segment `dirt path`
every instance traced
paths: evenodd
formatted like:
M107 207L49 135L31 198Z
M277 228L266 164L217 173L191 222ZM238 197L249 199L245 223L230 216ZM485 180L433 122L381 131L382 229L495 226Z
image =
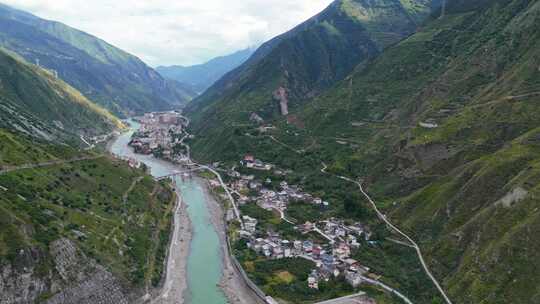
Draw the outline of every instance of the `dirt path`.
M0 170L0 175L1 175L16 171L28 169L32 169L45 167L64 164L77 162L82 161L99 159L104 157L104 155L97 155L99 156L95 156L81 157L68 160L58 160L39 163L21 165Z
M125 206L127 204L127 200L129 196L129 195L133 190L137 184L138 183L143 180L144 177L142 176L138 176L140 177L135 178L130 186L123 195L122 197L122 201Z

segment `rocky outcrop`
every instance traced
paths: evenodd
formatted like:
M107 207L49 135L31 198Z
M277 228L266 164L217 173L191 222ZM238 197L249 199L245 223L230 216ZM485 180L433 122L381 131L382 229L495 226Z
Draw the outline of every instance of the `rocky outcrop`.
M41 250L34 248L27 248L18 252L10 261L4 260L0 260L0 304L23 303L34 303L34 299L36 299L42 294L50 289L48 282L50 278L50 274L44 273L40 275L36 275L39 271L40 265L46 260L46 256Z
M283 87L279 87L275 92L274 90L273 96L274 100L278 101L280 106L280 110L282 115L285 116L289 114L288 103L289 103L288 98L287 90Z
M55 262L55 267L58 273L67 287L55 295L46 302L50 304L76 303L85 304L126 304L128 303L121 286L111 273L87 257L75 247L74 243L66 239L62 239L52 244L50 250Z
M84 255L71 240L61 239L51 243L48 252L36 249L21 250L14 262L4 262L0 271L0 304L21 304L41 302L51 304L127 304L128 300L125 289L113 275L102 266Z
M459 148L443 144L426 144L428 145L407 146L396 154L402 164L406 163L402 169L406 169L410 173L411 169L419 174L421 171L430 169L441 161L447 160L453 157L461 151Z
M502 198L495 203L498 206L502 206L506 208L510 208L515 204L527 198L528 192L528 191L521 187L517 187L508 193Z

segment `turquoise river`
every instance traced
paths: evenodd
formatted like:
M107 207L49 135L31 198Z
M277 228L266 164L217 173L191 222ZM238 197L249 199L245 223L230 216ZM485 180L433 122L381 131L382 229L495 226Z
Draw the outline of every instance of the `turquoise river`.
M220 241L216 231L210 220L210 215L205 198L203 187L197 179L184 180L178 177L177 184L182 195L183 200L188 206L188 212L193 230L193 234L187 266L188 286L185 302L193 304L223 304L227 303L225 296L218 286L222 273L222 253L220 249ZM124 133L115 140L111 147L111 152L124 157L132 157L146 164L150 169L152 175L157 177L167 175L182 169L170 163L156 159L150 156L135 154L128 145L134 130ZM140 127L137 123L130 121L134 129Z

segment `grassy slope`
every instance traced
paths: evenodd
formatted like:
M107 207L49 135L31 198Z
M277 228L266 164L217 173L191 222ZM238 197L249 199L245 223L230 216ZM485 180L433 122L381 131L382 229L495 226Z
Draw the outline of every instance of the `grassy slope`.
M265 44L243 65L220 80L204 94L189 105L187 111L192 117L196 133L203 138L194 145L200 156L205 157L217 151L214 147L210 150L205 148L214 145L214 140L229 137L234 127L248 123L250 113L255 112L267 120L279 116L279 103L272 98L273 92L280 87L286 88L290 109L298 108L307 99L317 95L348 75L358 64L366 62L379 54L381 50L414 32L418 20L422 19L429 10L429 1L415 1L423 10L407 11L399 1L381 0L367 2L361 1L343 0L334 3L320 14L289 32L277 37Z
M81 152L67 145L56 145L43 140L39 140L34 137L18 133L14 133L6 129L0 129L0 169L3 167L12 167L27 164L44 162L53 160L66 159L72 159L82 155L83 156L91 155L88 153L81 154Z
M112 129L122 127L122 123L108 112L88 100L79 92L62 81L57 79L48 72L35 66L26 63L21 59L0 49L0 107L2 108L0 126L7 128L14 128L39 137L44 133L46 137L62 139L76 137L80 134L89 135L103 134L111 131Z
M538 243L538 167L539 119L538 95L534 94L540 90L538 64L540 4L534 1L518 0L486 0L477 2L456 1L449 5L446 18L432 20L416 34L386 51L370 64L295 113L305 128L277 123L279 129L274 135L294 149L305 149L306 153L298 154L252 131L253 126L237 127L232 137L215 139L221 147L233 150L223 155L207 153L203 156L234 159L247 152L256 153L258 157L298 170L311 179L316 178L314 171L324 159L334 172L365 178L374 197L384 206L394 201L398 204L388 210L394 220L418 240L427 253L429 262L456 303L534 303L538 301ZM507 208L496 202L518 187L528 191L524 199ZM434 120L440 126L435 129L419 128L419 122ZM321 191L332 191L331 186L319 183ZM259 138L243 136L250 131ZM347 143L338 145L337 139Z
M539 4L523 1L486 1L484 5L494 6L472 13L461 7L459 12L444 19L434 21L420 32L385 53L363 74L356 74L345 84L328 93L302 115L319 144L333 147L320 151L323 159L333 159L333 169L351 175L372 177L370 190L381 201L396 201L400 202L392 217L417 238L427 250L432 265L457 303L533 303L539 294L534 284L538 279L535 271L538 249L533 236L538 226L536 191L538 185L536 164L538 160L538 97L534 95L517 99L507 97L538 92L538 56L535 50L540 46L537 31ZM519 186L529 192L525 199L508 209L494 203ZM358 148L348 149L324 140L324 136L344 137L360 143ZM430 130L418 127L418 122L434 119L441 127Z
M14 262L20 250L36 250L44 254L45 258L39 261L47 268L50 262L47 244L64 236L71 239L88 255L110 270L130 287L144 287L148 283L157 284L161 278L174 202L174 195L165 184L158 184L143 172L129 168L122 162L112 160L105 157L96 160L82 161L70 164L23 170L0 175L0 185L8 190L3 192L0 198L0 262L5 263ZM27 142L14 140L14 145L22 146L29 160L34 159L28 151L36 148L27 146ZM52 158L70 157L63 150L49 152ZM10 155L10 148L1 150L0 159ZM137 180L137 186L129 193L128 189ZM76 231L83 232L85 236L76 235ZM127 200L123 202L123 197L127 192ZM27 228L19 229L22 225Z
M58 71L60 77L81 91L88 97L109 109L117 114L169 109L174 106L182 105L193 97L194 93L177 82L163 79L160 75L137 58L97 38L57 22L45 20L24 12L12 9L6 6L0 6L0 34L3 46L16 52L32 63L39 59L41 65Z
M407 230L414 234L427 250L432 265L457 303L505 303L509 302L532 303L538 294L533 282L538 280L536 272L531 270L538 260L536 244L531 238L538 226L536 191L537 133L539 112L535 95L512 100L507 97L537 92L539 88L536 50L540 41L537 32L539 9L538 3L523 1L488 1L483 4L494 6L471 13L461 7L461 11L444 19L434 21L420 32L384 54L363 74L353 75L349 84L339 87L318 102L303 115L316 133L347 138L361 143L353 154L343 149L323 157L334 159L334 170L357 176L372 176L371 190L380 199L401 202L392 215ZM494 203L519 186L530 192L525 199L510 209ZM430 130L418 127L419 122L434 119L441 127ZM364 123L362 127L352 127L353 122ZM322 117L316 113L327 113Z

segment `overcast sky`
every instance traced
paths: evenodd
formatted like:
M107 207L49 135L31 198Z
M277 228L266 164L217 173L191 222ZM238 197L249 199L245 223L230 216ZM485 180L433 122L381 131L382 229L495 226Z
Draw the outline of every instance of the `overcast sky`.
M139 57L152 66L177 64L188 65L200 63L217 56L227 54L250 46L257 45L293 27L324 9L333 0L0 0L0 2L28 11L43 18L59 21L99 37Z

